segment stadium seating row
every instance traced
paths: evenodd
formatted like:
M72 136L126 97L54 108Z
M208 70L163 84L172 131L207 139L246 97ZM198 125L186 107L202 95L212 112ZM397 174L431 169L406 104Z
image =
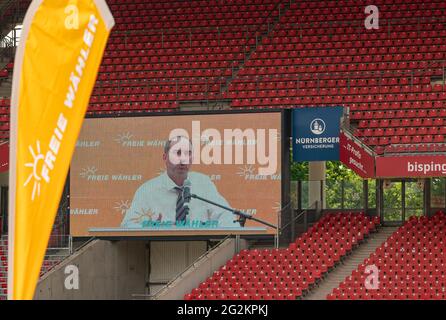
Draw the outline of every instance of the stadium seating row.
M386 146L384 150L382 151L385 153L396 153L401 154L401 153L432 152L434 153L439 152L446 152L446 144L442 143L437 143L433 144L409 144L403 145L405 144L390 145Z
M351 300L362 299L410 299L414 300L441 299L446 299L446 277L443 272L446 266L446 256L443 250L446 242L446 215L442 212L438 212L432 217L412 217L401 227L367 259L331 293L327 297L327 299L347 299ZM375 283L369 283L370 271L366 272L367 266L375 266L378 273L372 274L376 277Z
M400 62L391 62L369 63L363 63L355 64L357 63L324 64L314 65L316 64L286 65L275 64L271 66L264 66L266 65L261 63L264 61L259 62L260 67L244 67L240 73L241 76L247 75L254 76L259 75L278 74L315 73L348 72L366 72L388 70L396 70L400 71L418 69L424 69L428 67L429 62L422 60L424 61ZM242 52L240 48L236 51L237 47L233 52Z
M435 136L430 135L422 136L417 135L415 136L406 136L398 137L400 136L386 137L382 137L376 138L378 137L363 138L363 141L370 146L381 146L385 147L391 144L418 144L422 143L426 144L433 143L445 143L445 135L433 135ZM425 152L441 151L434 147L429 149ZM415 148L414 152L416 151L423 152L423 149L419 149ZM399 150L398 148L393 150Z
M346 101L346 103L353 102L357 102L372 103L376 101L386 101L390 102L395 101L405 102L412 101L419 101L446 100L446 91L442 92L421 93L379 94L361 94L353 88L350 93L345 87L339 90L336 88L331 88L331 90L327 89L296 89L274 90L245 91L233 92L228 95L231 98L248 99L252 98L285 97L314 97L320 99L324 99L329 98Z
M432 127L401 127L395 128L389 127L385 129L380 128L370 129L371 128L365 129L357 129L356 134L361 137L365 137L376 136L376 137L387 136L391 137L396 136L395 139L398 139L398 137L409 135L435 135L439 134L446 135L446 129L444 126L438 127L434 126ZM396 141L391 143L397 143Z
M360 94L360 95L395 94L416 92L416 97L423 98L423 94L434 92L441 92L445 91L442 84L437 84L433 86L429 84L423 85L399 85L396 78L387 79L383 78L377 81L384 82L396 81L389 86L388 85L376 86L377 79L361 79L357 81L354 79L341 81L331 80L308 81L304 81L297 79L286 81L262 82L261 84L251 83L246 84L242 83L232 83L231 89L236 86L235 90L249 96L249 92L261 92L266 90L278 92L284 90L289 91L291 95L293 89L297 90L299 95L336 95L341 94L346 95L351 94L355 95ZM368 85L373 82L376 85ZM399 79L402 83L404 78ZM319 76L325 76L323 74ZM425 98L420 100L426 100Z
M286 249L243 250L236 255L197 288L185 296L185 300L217 299L298 299L317 282L347 254L353 250L366 237L379 226L379 218L367 218L364 213L329 213L313 226Z
M358 128L385 128L392 127L400 129L402 127L426 127L435 126L440 127L444 125L446 119L441 117L435 118L418 118L388 119L379 119L361 120L359 123Z

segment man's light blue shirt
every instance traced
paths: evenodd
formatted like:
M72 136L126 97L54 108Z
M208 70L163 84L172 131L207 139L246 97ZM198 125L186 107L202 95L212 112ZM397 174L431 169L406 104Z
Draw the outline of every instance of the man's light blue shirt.
M148 221L157 221L161 223L172 222L172 227L175 227L176 209L176 204L178 196L177 186L165 172L157 177L147 181L139 187L134 196L131 206L127 211L120 227L131 228L143 228ZM218 228L223 227L240 227L239 222L234 222L238 217L230 212L197 199L192 198L190 202L188 220L205 222L218 221ZM195 194L219 204L230 207L229 203L220 195L216 187L209 177L203 174L196 172L188 172L188 179L191 183L191 193Z

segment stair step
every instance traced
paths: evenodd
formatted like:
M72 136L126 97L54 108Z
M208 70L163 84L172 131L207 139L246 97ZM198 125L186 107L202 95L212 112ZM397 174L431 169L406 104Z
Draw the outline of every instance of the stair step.
M367 258L399 228L396 227L382 227L377 232L372 234L357 248L348 256L343 261L343 263L339 264L336 268L326 275L326 276L317 287L313 288L311 292L304 297L305 300L325 300L328 294L332 292L334 288L338 287L346 278L352 274L353 270L356 270L359 264L363 263L366 258Z

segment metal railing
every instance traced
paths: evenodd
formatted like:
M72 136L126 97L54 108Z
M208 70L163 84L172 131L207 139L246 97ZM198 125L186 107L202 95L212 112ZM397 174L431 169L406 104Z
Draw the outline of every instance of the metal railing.
M3 39L15 26L15 25L20 23L23 19L26 11L31 1L13 0L7 0L2 2L0 9L0 39Z
M374 189L369 187L375 180L365 180L354 174L348 174L341 171L339 172L333 172L324 180L303 180L291 181L291 187L290 192L294 207L298 210L312 209L312 206L315 201L318 201L320 210L366 210L376 208ZM347 174L348 178L343 177Z
M396 155L407 154L446 154L446 143L410 143L404 144L400 143L398 144L392 144L384 148L383 156L389 155L393 155L398 154Z
M300 89L299 83L303 83L311 81L316 81L316 86L313 88L320 89L320 81L337 80L345 80L346 86L349 90L353 81L367 78L370 79L374 78L379 80L376 85L379 86L385 86L382 84L384 78L391 78L402 79L404 78L412 80L407 85L413 87L415 84L413 79L431 76L426 72L437 72L443 81L443 71L445 67L445 61L442 59L429 62L427 66L420 68L404 70L378 70L370 71L366 70L352 71L315 72L301 72L294 74L279 74L257 75L240 75L238 78L239 82L248 81L266 82L279 81L296 82L295 89ZM361 64L367 65L372 63L376 64L376 62L365 62ZM396 61L382 61L382 63L391 63ZM344 65L357 63L352 62L350 63L343 63ZM320 65L329 66L333 64L322 64ZM434 66L439 64L442 66Z
M13 55L14 56L16 48L16 41L14 38L8 37L6 37L1 40L0 41L0 58L8 58L12 59Z
M49 240L47 250L52 250L52 249L56 250L65 249L69 250L70 249L71 241L71 236L69 235L57 235L51 234Z
M77 252L97 238L93 237L90 238L81 245L74 250L73 247L73 240L71 235L66 237L68 238L68 246L64 248L48 248L45 256L45 260L51 262L55 262L48 265L43 264L41 268L42 275L47 272L51 271L53 268L62 263L66 260L70 258L73 253Z
M359 18L351 20L316 21L308 22L286 23L301 33L301 30L308 29L312 29L316 28L325 30L333 28L346 27L357 27L359 32L363 33L364 27L364 18ZM135 30L135 32L146 35L156 35L181 34L210 31L221 32L232 32L235 27L241 27L238 25L233 26L220 26L214 27L210 26L206 26L170 28L145 29ZM380 18L380 26L387 28L387 31L396 26L403 25L407 25L408 21L417 25L417 34L420 35L420 25L428 23L446 23L445 15L444 14L440 16L400 18ZM278 12L278 16L280 19L283 15L282 6L287 5L289 8L294 1L289 1L289 3L285 2L277 3L273 10L270 10L268 16L265 16L263 21L267 26L269 21L270 21L274 12ZM117 30L112 32L115 34L124 34L129 31ZM143 23L145 22L137 22L133 24ZM126 17L117 17L117 19L124 18Z
M161 48L164 48L165 37L177 34L178 35L187 35L188 37L189 46L192 47L192 43L195 35L213 32L218 34L216 40L219 46L222 40L232 40L230 39L222 39L221 34L226 33L240 32L240 27L243 28L245 44L244 45L244 62L247 58L252 48L256 48L262 35L264 35L270 32L275 23L272 21L276 18L273 15L278 12L278 17L280 20L282 3L277 3L273 9L269 11L268 15L264 16L261 23L253 25L238 25L216 26L173 28L151 29L127 30L122 30L112 31L111 37L115 36L115 35L124 37L124 43L126 46L129 42L129 37L132 37L136 35L145 36L159 36L160 38L157 43L161 42ZM265 24L267 27L266 33L262 28ZM249 44L254 42L253 46ZM250 50L246 50L249 46Z
M72 236L67 236L51 235L48 246L45 253L44 260L40 269L40 276L50 271L70 256L72 252ZM8 235L3 235L0 237L0 241L3 242L8 239ZM4 247L4 251L7 252L8 250L8 245L3 243L0 247ZM0 295L0 297L6 297L6 293ZM4 267L0 267L0 271L4 271Z
M278 3L277 3L273 10L269 13L267 17L265 17L263 21L263 26L266 22L267 28L267 32L262 36L268 35L274 28L279 22L282 15L281 7L285 4L280 2ZM256 33L255 38L255 48L257 48L259 40ZM278 12L278 16L277 17L273 17L274 12Z
M341 27L351 27L356 28L358 34L364 34L364 17L351 20L330 20L307 22L289 23L289 25L297 29L301 38L303 37L303 30L308 29L319 29L328 30ZM417 34L418 36L424 31L420 29L421 24L433 23L446 24L445 10L441 10L443 14L439 16L423 17L414 17L392 18L379 18L379 24L380 28L386 28L389 37L394 27L404 25L408 25L409 22L417 25Z
M348 138L354 141L358 144L368 153L372 156L375 157L377 156L376 152L370 147L364 143L361 139L358 138L350 131L350 127L348 127L344 124L341 128L341 132L345 134Z
M282 214L287 210L294 210L290 207L292 207L292 201L289 202L289 203L279 210L277 210L276 214L277 220L277 224L276 233L274 237L274 244L276 248L278 248L280 244L280 237L282 234L282 232L283 228L281 227L282 221Z
M50 235L50 238L47 247L47 252L50 251L65 250L69 252L73 251L72 250L72 236L70 235ZM5 234L0 236L0 241L4 242L8 240L8 236L9 235Z
M221 38L221 33L228 32L233 32L238 29L239 26L220 26L216 27L198 27L178 29L174 28L169 29L151 30L136 30L116 31L111 34L122 35L124 38L124 43L126 48L129 42L128 38L136 35L143 36L161 36L161 48L164 48L164 38L165 34L171 35L177 33L184 35L184 34L188 34L189 46L192 47L192 44L194 33L201 34L206 31L212 31L217 32L217 37L216 41L220 46ZM243 45L243 63L245 63L249 58L251 54L257 47L260 40L271 31L280 18L282 3L277 3L272 11L270 11L268 15L263 18L262 23L253 26L249 25L244 26L245 37L244 38L245 42ZM232 61L231 70L232 68L231 76L225 77L223 78L226 86L229 80L233 78L239 68L239 61ZM278 11L278 17L276 22L272 21L276 18L272 15ZM261 27L266 24L268 26L266 33ZM226 90L220 90L221 93ZM224 39L229 41L230 39ZM208 83L213 83L212 81Z
M279 239L279 235L290 226L292 231L291 236L292 241L294 241L296 235L294 234L294 230L295 228L291 226L296 223L299 219L303 218L303 222L304 232L306 232L308 228L308 215L311 210L315 210L315 211L320 213L320 209L319 202L315 201L310 207L301 211L301 212L294 216L294 214L295 210L293 208L293 216L291 220L287 223L279 228L278 228L277 232L277 236ZM278 240L276 243L276 248L279 248L280 244ZM318 216L319 214L315 215Z
M248 91L255 91L255 95L250 95L249 98L262 98L260 83L278 81L288 84L282 90L295 90L295 94L306 97L328 95L335 95L339 96L354 95L374 96L378 94L395 94L389 89L395 87L406 87L410 90L403 94L410 94L416 92L424 92L422 86L431 86L431 73L437 74L442 82L444 91L446 90L445 65L442 61L442 66L434 69L421 69L402 71L374 71L358 73L349 72L341 73L321 73L286 75L237 76L237 81L233 83L233 88L228 92L232 92L237 85L243 82L253 84ZM93 96L113 96L114 102L125 101L132 104L149 103L158 99L153 100L150 96L159 94L172 95L167 101L179 103L193 101L232 101L231 94L226 92L225 87L231 77L205 77L186 79L130 79L127 72L127 78L118 80L97 80ZM364 88L377 88L378 92L362 93L357 90ZM377 85L367 85L363 79L374 79ZM384 78L392 80L402 84L384 84ZM137 96L139 101L132 102L130 99L131 94ZM135 94L131 91L134 86L142 89ZM106 89L113 90L113 94L105 94ZM238 91L234 99L242 97ZM342 102L341 105L350 105L354 101L346 103ZM280 89L263 89L267 92ZM382 87L387 87L387 92L382 92ZM290 83L295 83L294 89L289 86ZM93 102L89 101L91 105L101 101ZM357 91L352 91L354 86ZM128 88L128 93L124 91ZM97 90L101 90L99 95ZM375 100L370 102L379 102Z
M184 46L181 48L193 48L193 42L202 41L198 36L208 33L216 32L216 39L206 41L216 41L218 46L224 41L235 40L232 38L227 38L222 36L226 33L241 32L236 30L237 26L227 27L221 26L223 27L200 27L180 29L171 29L149 30L145 29L139 30L112 31L111 39L115 36L120 36L123 38L124 50L129 50L131 42L136 46L139 42L137 41L133 42L133 38L138 37L158 37L161 39L153 41L153 44L160 44L160 48L165 48L166 43L175 42L179 42L180 40L170 40L168 41L164 38L177 35L187 35L187 40L182 40L188 42L188 46ZM245 43L240 45L248 46L252 39L255 39L255 36L258 31L258 26L253 27L251 26L244 26L244 37L241 39L245 40ZM148 50L151 48L144 45L143 50ZM122 43L115 43L111 40L111 44L118 45ZM152 49L159 49L159 47L157 46Z

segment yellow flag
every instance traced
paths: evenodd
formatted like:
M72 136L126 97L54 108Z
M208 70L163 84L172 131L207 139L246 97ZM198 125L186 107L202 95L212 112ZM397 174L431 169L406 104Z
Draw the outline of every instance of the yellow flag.
M11 104L10 162L8 295L8 299L32 299L56 214L71 159L110 31L114 24L114 20L104 0L74 0L68 1L46 0L33 0L27 12L23 25L20 44L16 53Z

